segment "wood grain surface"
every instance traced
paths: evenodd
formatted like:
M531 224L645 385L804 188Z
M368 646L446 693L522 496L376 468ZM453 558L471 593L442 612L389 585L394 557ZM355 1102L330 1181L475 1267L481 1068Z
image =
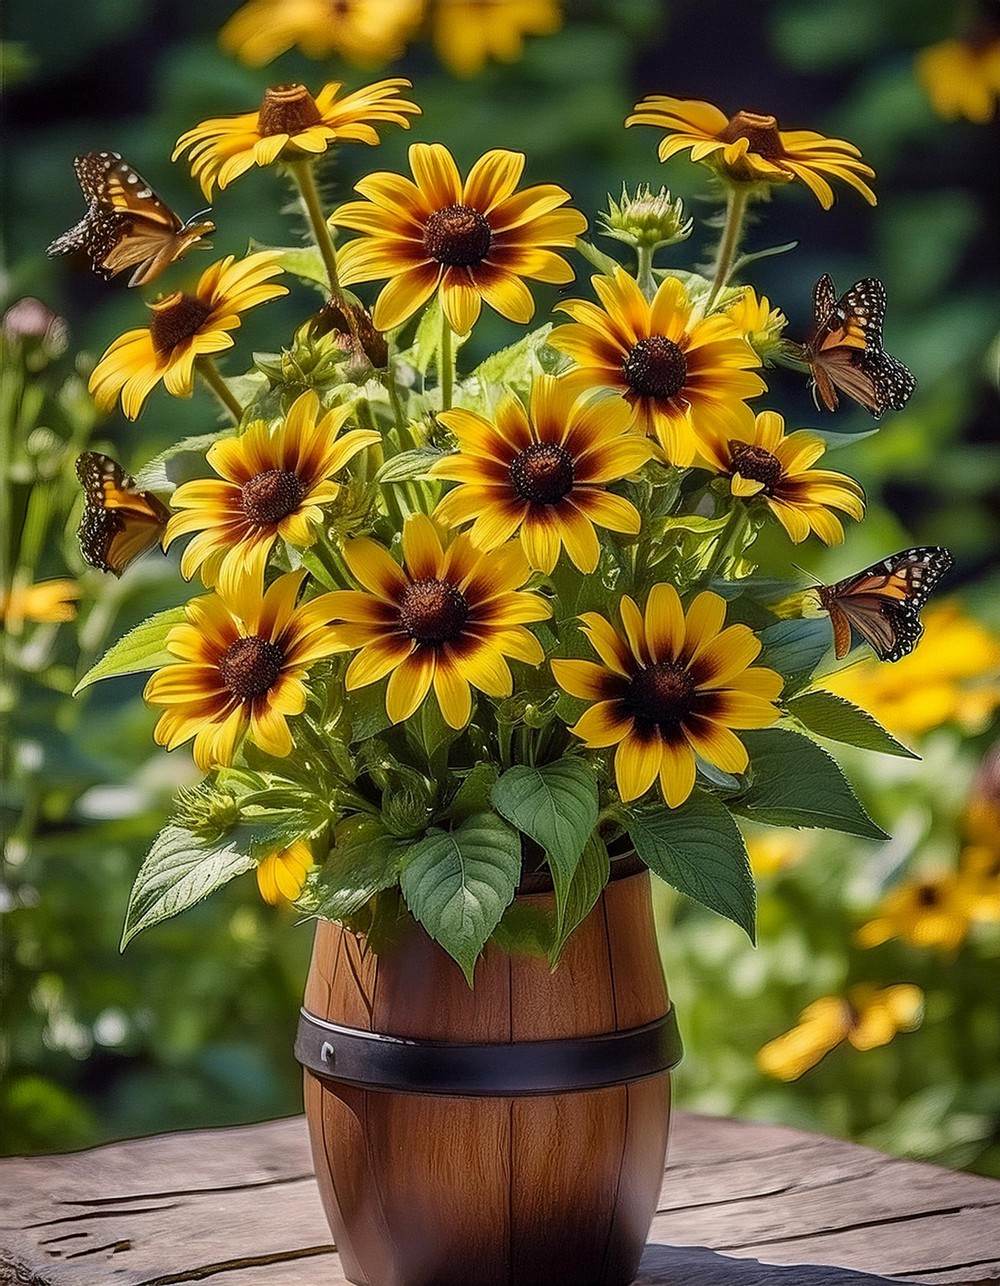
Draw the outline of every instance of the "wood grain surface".
M882 1155L865 1148L783 1127L706 1117L675 1112L667 1170L636 1286L861 1286L888 1281L969 1286L1000 1282L1000 1182ZM344 1286L346 1275L332 1242L313 1178L305 1120L297 1118L248 1127L166 1135L63 1156L0 1160L0 1284L12 1286L158 1286L205 1281L211 1286ZM468 1281L477 1282L475 1260L470 1256Z

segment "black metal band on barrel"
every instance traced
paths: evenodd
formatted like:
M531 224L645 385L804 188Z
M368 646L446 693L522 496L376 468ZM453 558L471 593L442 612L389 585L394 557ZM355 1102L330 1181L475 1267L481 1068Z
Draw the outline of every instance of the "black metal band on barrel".
M683 1049L672 1006L663 1018L637 1028L582 1038L500 1044L467 1044L406 1039L332 1024L302 1009L295 1048L297 1061L321 1078L370 1089L436 1095L512 1097L569 1092L607 1087L640 1079L669 1070L680 1061Z

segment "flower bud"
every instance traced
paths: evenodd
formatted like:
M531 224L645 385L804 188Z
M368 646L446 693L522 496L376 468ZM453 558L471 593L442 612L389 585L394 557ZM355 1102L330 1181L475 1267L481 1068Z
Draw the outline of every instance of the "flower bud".
M211 842L219 839L235 827L241 819L241 812L237 798L227 790L204 783L192 788L182 788L178 794L174 823L191 831L202 838Z
M782 333L787 325L787 319L779 308L771 308L770 302L766 296L758 296L752 287L746 287L738 297L724 309L725 315L731 319L764 364L769 364L783 347Z
M674 199L666 188L662 188L655 196L648 185L639 185L634 197L630 197L627 188L623 186L621 200L616 202L609 194L609 211L600 217L604 234L636 247L643 247L653 249L685 240L691 234L693 219L685 220L683 204L680 198Z
M66 321L51 310L41 301L32 297L25 297L14 303L5 313L0 324L5 344L21 345L28 370L39 371L63 353L68 345L68 329Z

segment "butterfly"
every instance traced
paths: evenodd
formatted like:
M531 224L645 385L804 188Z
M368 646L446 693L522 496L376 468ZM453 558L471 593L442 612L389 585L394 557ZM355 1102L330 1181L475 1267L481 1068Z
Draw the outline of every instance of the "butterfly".
M95 272L106 280L134 266L129 286L140 286L153 281L172 263L182 258L199 240L215 231L215 223L195 216L185 224L118 152L91 152L76 158L74 165L82 193L90 205L86 214L75 226L51 243L46 252L50 257L82 250Z
M165 505L152 492L140 490L135 482L114 459L96 452L85 452L76 461L76 470L84 491L85 503L78 536L83 558L92 566L120 577L129 564L149 549L160 539L170 515Z
M886 299L885 287L877 278L866 278L857 282L837 300L833 279L825 273L816 283L813 293L815 329L803 346L803 357L810 367L814 396L833 412L839 404L837 389L859 402L877 419L887 409L902 410L916 387L916 379L905 365L885 352L882 346Z
M831 585L818 587L820 602L830 615L833 628L836 658L841 659L850 649L852 626L868 642L880 660L894 662L909 654L915 647L923 631L919 614L936 584L953 565L953 556L942 547L917 547L898 552L865 569Z

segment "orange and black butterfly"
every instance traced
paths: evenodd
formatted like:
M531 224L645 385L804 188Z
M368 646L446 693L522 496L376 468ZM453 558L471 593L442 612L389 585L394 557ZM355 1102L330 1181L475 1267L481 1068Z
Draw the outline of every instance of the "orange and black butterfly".
M817 591L823 607L829 612L833 628L836 658L840 659L850 651L852 626L867 641L881 661L894 662L909 654L915 647L924 629L919 614L936 584L953 565L952 555L942 547L917 547L898 552L856 574L828 586L820 586Z
M839 406L838 389L860 403L877 419L888 409L902 410L916 387L916 379L905 365L885 352L882 345L886 300L884 285L876 278L866 278L857 282L838 300L833 280L825 273L815 285L813 295L815 329L803 345L802 354L810 368L815 399L832 412Z
M90 207L80 222L53 242L46 251L50 257L82 250L96 273L106 280L121 272L135 267L128 286L141 286L153 281L171 264L182 258L199 240L215 231L215 223L196 216L184 224L143 178L117 152L91 152L76 158L74 164L80 187Z
M76 470L84 491L85 504L78 535L83 558L92 566L120 577L128 565L160 540L170 515L166 507L152 492L140 490L134 480L111 458L96 452L85 452L76 461Z

